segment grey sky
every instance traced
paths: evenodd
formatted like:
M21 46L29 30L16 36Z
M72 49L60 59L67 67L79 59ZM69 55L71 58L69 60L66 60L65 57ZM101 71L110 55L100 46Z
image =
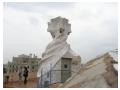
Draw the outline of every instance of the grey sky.
M72 32L69 37L68 39L68 43L70 43L72 49L82 57L82 62L85 62L98 55L102 53L104 53L110 50L115 49L118 47L118 25L117 18L118 20L117 13L117 3L61 3L19 3L21 2L17 3L10 2L12 3L4 3L4 43L3 41L4 47L4 53L3 51L4 57L4 63L8 62L8 60L11 61L13 56L16 56L20 54L26 54L33 53L37 54L38 57L41 57L42 52L44 51L48 43L52 40L50 35L47 31L47 22L48 22L53 18L60 16L67 18L71 24Z

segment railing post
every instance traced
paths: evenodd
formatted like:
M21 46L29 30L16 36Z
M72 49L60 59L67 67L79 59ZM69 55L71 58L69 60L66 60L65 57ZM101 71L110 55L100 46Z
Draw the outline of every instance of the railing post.
M41 88L42 86L42 68L41 70Z
M52 64L50 64L50 85L51 83L51 74L52 68Z

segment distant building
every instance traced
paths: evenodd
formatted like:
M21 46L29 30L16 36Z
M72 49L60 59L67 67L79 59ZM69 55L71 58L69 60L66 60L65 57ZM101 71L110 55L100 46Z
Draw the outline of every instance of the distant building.
M18 57L13 57L12 62L8 62L8 63L3 65L3 70L4 76L8 75L11 77L9 78L14 79L9 81L17 81L18 80L18 76L19 71L24 69L24 67L27 67L30 74L32 73L36 73L38 71L38 67L41 59L39 58L34 54L34 55L31 54L27 55L24 54L20 55L16 56ZM10 78L15 76L13 75L17 75L16 78L17 79L12 78Z

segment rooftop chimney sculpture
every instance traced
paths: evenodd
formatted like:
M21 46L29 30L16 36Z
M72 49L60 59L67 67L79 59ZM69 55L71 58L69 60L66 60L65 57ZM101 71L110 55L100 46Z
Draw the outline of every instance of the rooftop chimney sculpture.
M61 74L52 75L52 76L50 75L53 79L50 81L49 77L47 80L47 76L43 78L42 75L46 76L45 75L45 74L51 71L51 67L52 69L57 68L59 67L56 67L56 64L62 60L62 58L69 59L71 60L70 65L71 63L69 70L70 68L71 73L70 77L72 75L72 71L75 72L81 67L80 66L80 59L81 59L79 55L75 54L71 49L69 44L67 43L67 39L69 35L71 32L71 24L69 24L67 19L61 17L57 17L53 19L52 18L50 22L48 22L48 27L47 31L50 32L51 35L53 39L53 41L49 43L47 47L46 48L45 52L42 54L42 58L39 68L37 75L37 77L42 77L40 78L39 79L39 83L41 86L39 87L45 86L46 82L47 81L48 81L47 85L48 84L54 83L59 81L58 78L58 76ZM61 69L62 63L61 61L61 64L57 65L60 67L60 70L63 70ZM64 59L63 62L64 60L66 64L66 62ZM59 77L62 78L62 76ZM65 81L64 79L63 81ZM77 70L76 69L77 67Z

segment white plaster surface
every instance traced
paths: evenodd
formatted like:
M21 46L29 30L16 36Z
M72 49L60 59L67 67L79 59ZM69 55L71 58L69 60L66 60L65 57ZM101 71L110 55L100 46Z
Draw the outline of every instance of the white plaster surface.
M39 67L38 74L37 72L37 77L40 77L41 75L41 71L42 69L42 74L44 74L48 72L49 70L50 72L50 64L53 68L55 64L63 57L67 57L71 58L75 56L79 56L78 55L74 53L71 49L69 44L67 43L67 39L69 34L67 34L71 32L71 25L69 24L67 19L59 17L56 18L50 20L52 21L48 23L48 30L46 31L50 32L53 38L53 41L49 43L44 53L43 52L41 63ZM61 27L63 31L60 34Z

